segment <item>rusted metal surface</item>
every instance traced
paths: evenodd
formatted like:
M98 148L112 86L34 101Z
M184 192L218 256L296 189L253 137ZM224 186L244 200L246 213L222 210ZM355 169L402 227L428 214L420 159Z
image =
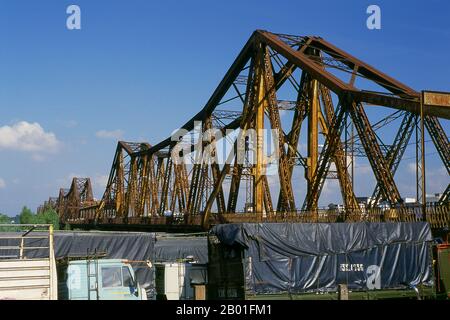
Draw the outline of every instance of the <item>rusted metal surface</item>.
M55 203L49 200L44 206L57 208L63 222L86 225L108 225L191 226L208 228L211 224L231 222L278 221L328 222L333 221L413 221L424 218L436 227L449 226L449 186L437 204L417 203L413 209L405 204L394 179L396 171L414 130L420 131L418 118L421 112L421 96L418 92L319 37L276 34L257 29L247 42L207 102L200 111L179 128L191 133L196 132L196 120L201 122L200 133L221 132L220 139L211 134L199 142L178 140L170 137L152 146L146 143L118 142L106 189L101 200L97 203L89 196L78 196L80 188L75 182L69 190L61 190L59 200ZM450 152L447 135L438 118L450 119L450 100L445 93L425 93L423 100L424 126L428 132L446 169L450 170ZM371 203L363 205L356 200L353 182L353 159L356 154L367 158L376 181L376 186ZM343 208L322 210L318 206L326 179L338 178L342 199ZM259 129L275 130L278 134L272 141L278 157L271 161L276 167L269 176L267 156ZM402 121L392 142L384 143L377 134L397 120ZM386 107L397 111L372 124L366 109L379 107L381 113ZM293 180L303 179L308 184L304 195L294 188ZM256 139L253 150L246 134L256 129ZM308 153L303 155L300 146L302 137ZM293 114L288 122L281 114L286 112ZM306 135L302 134L302 123L307 121ZM298 172L297 166L306 172L303 178ZM348 137L350 125L357 130ZM283 99L285 93L296 100ZM228 149L219 144L227 140ZM417 185L424 183L417 177ZM303 202L302 210L296 207ZM176 161L181 156L182 164ZM176 149L182 145L188 148ZM90 181L86 190L90 190Z
M450 108L450 93L438 92L424 91L423 94L424 103L425 107L432 106L445 107Z

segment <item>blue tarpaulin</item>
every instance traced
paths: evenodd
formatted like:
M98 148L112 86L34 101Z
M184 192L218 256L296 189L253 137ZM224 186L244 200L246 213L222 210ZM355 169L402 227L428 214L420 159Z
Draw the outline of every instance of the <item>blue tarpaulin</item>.
M430 287L433 283L431 249L432 234L429 225L424 222L412 223L251 223L218 225L212 228L210 234L216 236L223 246L223 250L242 250L246 292L253 294L314 292L321 291L336 291L339 284L347 284L350 290L364 290L412 287L421 284Z

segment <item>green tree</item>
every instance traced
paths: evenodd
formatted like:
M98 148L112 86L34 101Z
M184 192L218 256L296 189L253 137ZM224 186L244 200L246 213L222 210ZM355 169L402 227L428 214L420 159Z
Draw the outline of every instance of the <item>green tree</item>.
M31 210L25 206L24 206L20 214L20 219L19 217L20 223L21 224L34 224L35 222L35 216Z
M20 224L20 216L18 213L13 219L15 224Z
M13 218L10 217L6 215L0 213L0 224L10 224L13 219Z
M2 214L0 214L0 224L11 224L11 221L14 219L6 215ZM0 227L0 232L5 231L10 231L12 230L7 227Z
M35 223L40 224L52 224L54 228L54 230L59 230L60 226L59 225L59 217L57 213L54 209L48 208L50 209L47 209L41 213L40 213L35 216Z
M55 230L59 230L60 226L59 225L59 217L56 211L51 208L47 208L42 212L38 214L35 214L29 209L25 206L22 210L19 216L19 220L20 224L52 224Z

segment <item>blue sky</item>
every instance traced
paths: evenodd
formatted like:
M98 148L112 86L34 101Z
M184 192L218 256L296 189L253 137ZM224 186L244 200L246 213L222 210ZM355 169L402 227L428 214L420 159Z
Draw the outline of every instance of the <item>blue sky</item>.
M58 189L69 185L71 175L92 176L96 197L102 196L104 182L109 171L117 140L158 142L169 135L173 129L182 124L203 106L254 29L265 29L273 32L320 36L414 88L450 91L450 24L450 3L446 1L364 1L227 1L124 1L44 0L38 1L0 0L0 136L15 133L32 133L33 141L21 141L22 146L0 142L0 211L15 216L25 204L33 209L51 195L57 195ZM430 192L437 192L450 179L435 153L428 162L430 173ZM366 8L371 4L378 4L382 11L382 30L366 29ZM66 9L72 3L81 7L82 29L69 31L66 27ZM409 180L411 174L406 167L399 172L399 183L408 196L411 190ZM450 126L447 121L442 122L448 134ZM367 191L361 182L360 195Z

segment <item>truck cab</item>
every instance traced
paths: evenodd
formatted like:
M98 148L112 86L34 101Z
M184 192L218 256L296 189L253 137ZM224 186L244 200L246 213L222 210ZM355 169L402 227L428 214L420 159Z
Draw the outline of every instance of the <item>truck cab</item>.
M140 287L137 281L133 270L131 266L126 260L116 259L93 259L91 260L78 260L70 261L59 269L59 298L65 300L146 300L147 297L144 289Z

